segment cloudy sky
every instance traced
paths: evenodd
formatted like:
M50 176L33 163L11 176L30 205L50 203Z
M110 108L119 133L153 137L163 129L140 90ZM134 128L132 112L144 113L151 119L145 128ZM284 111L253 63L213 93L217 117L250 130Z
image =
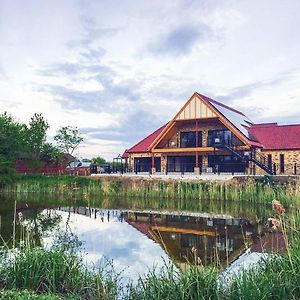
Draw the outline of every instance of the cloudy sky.
M8 111L20 121L27 122L35 112L43 113L51 127L48 133L50 140L60 126L70 125L79 127L86 140L77 153L80 157L91 157L99 155L109 158L114 157L146 135L169 120L195 91L216 99L243 111L253 120L259 122L276 120L283 124L290 123L300 123L300 16L300 1L254 0L249 1L181 0L150 1L104 0L0 0L0 112Z

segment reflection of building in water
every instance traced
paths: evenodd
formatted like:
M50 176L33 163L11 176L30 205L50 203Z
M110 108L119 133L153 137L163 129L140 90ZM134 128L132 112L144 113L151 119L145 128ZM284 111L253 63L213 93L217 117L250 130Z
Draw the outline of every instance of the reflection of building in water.
M245 219L239 219L228 216L215 216L205 214L182 215L135 212L127 212L125 216L126 221L138 230L157 242L167 251L169 255L179 263L196 260L204 264L217 261L224 264L229 263L248 248L252 241L252 237L257 234L257 228L252 225Z
M116 219L121 222L123 222L124 216L124 215L123 211L115 210L99 209L87 207L79 207L76 206L72 207L60 207L59 210L66 212L79 214L85 216L92 217L95 219L99 219L103 222L110 222L111 218Z
M259 232L259 225L253 225L246 219L236 218L226 215L215 215L200 213L171 213L148 211L128 211L110 210L81 207L74 207L72 208L59 208L61 210L88 216L88 217L98 219L102 222L108 222L117 220L121 222L125 221L139 231L159 244L168 254L172 258L179 264L189 261L196 261L205 264L215 262L226 265L232 261L246 250L253 242L253 238L257 236Z

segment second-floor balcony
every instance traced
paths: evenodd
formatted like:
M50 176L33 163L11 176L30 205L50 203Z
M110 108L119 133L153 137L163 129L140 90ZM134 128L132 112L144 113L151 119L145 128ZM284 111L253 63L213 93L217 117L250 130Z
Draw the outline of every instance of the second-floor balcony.
M201 148L227 146L240 146L242 145L229 130L208 130L208 132L204 131L204 132L200 131L196 132L197 131L180 132L174 137L167 142L164 148L173 149L179 149L186 150L190 149Z

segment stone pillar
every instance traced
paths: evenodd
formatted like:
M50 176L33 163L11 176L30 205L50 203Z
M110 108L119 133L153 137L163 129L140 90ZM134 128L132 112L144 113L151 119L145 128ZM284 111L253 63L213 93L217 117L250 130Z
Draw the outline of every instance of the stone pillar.
M134 171L134 157L130 156L129 157L129 167L132 173L134 173L135 169Z
M162 174L166 174L167 168L167 157L166 155L162 155L161 158L161 170Z
M200 175L200 168L198 167L194 167L194 174L196 175Z
M154 153L152 153L152 157L151 170L151 174L155 174L156 170L155 164L155 160Z
M208 155L207 154L203 154L203 166L206 167L208 166Z

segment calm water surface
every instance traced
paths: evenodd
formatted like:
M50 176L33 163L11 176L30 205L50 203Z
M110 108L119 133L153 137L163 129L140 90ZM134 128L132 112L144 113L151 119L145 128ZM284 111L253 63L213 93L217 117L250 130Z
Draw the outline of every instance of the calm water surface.
M85 261L91 266L102 266L110 261L117 271L122 271L122 276L135 281L139 274L144 274L155 267L158 271L163 265L171 263L180 268L184 267L187 261L194 261L200 264L209 264L213 262L218 262L223 266L227 266L250 247L255 244L267 219L272 213L269 207L259 207L244 203L235 203L229 204L221 201L205 203L200 205L184 204L184 208L178 208L178 203L170 203L166 206L161 200L144 203L135 200L125 201L120 200L115 201L105 200L90 202L79 201L68 203L52 200L50 205L42 205L18 199L16 203L16 234L18 242L22 237L26 227L30 229L38 246L50 247L56 243L67 243L78 246L78 251L82 253ZM12 240L14 213L14 201L10 199L1 199L0 210L1 222L0 233L6 243L11 246Z

